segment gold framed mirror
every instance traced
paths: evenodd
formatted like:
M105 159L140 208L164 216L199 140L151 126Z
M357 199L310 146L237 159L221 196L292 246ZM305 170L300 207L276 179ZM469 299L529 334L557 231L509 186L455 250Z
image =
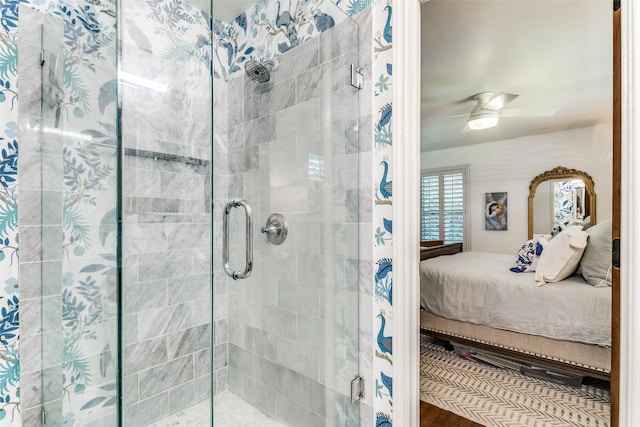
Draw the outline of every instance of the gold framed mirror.
M534 235L551 233L552 229L557 226L563 226L568 223L581 221L586 224L592 225L596 224L596 195L592 177L584 171L559 166L551 170L546 171L536 176L531 182L529 187L528 208L528 239L532 239Z

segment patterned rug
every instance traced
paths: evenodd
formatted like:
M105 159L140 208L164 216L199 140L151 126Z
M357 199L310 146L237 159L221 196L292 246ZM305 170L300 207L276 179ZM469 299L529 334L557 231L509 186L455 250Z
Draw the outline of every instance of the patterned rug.
M609 390L592 386L582 385L579 389L529 377L512 370L495 368L465 360L435 342L428 337L421 336L421 400L459 415L488 427L596 426L600 427L609 426L610 402Z

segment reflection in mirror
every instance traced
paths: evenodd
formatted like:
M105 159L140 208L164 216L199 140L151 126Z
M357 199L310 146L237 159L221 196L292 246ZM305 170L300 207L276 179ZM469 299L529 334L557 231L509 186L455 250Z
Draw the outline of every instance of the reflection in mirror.
M572 223L582 223L587 227L590 223L590 211L589 196L585 189L585 183L580 179L557 179L543 182L539 184L534 200L533 218L534 224L533 236L548 234L554 229L560 229Z
M535 177L530 184L529 207L529 231L528 238L531 239L535 235L545 235L573 223L580 223L587 227L596 223L595 214L596 210L594 184L592 178L584 172L577 170L558 167L552 170L547 171Z

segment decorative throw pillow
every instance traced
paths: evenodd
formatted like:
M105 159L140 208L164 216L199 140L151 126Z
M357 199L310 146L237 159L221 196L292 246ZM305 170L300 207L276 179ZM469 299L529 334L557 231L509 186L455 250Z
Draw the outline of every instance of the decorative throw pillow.
M570 276L576 271L587 244L587 239L588 233L582 230L582 226L576 225L567 227L551 240L547 241L541 238L540 242L544 248L537 265L535 274L535 278L539 286L541 286L547 283L558 282Z
M600 287L611 286L612 236L612 221L609 219L592 226L587 231L589 236L585 251L580 263L581 274L586 282L596 287Z
M516 266L511 268L510 271L518 273L527 272L535 272L538 261L543 248L543 247L539 242L539 238L534 238L524 243L516 255Z

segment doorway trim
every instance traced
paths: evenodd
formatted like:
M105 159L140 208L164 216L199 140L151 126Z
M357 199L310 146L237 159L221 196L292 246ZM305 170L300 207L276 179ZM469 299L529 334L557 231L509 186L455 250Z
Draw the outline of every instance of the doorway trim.
M419 275L418 271L419 249L419 201L420 157L415 154L419 152L420 134L420 31L421 25L420 10L421 2L417 0L394 0L392 28L399 29L393 33L393 69L394 77L393 88L393 143L392 158L394 187L393 199L393 276L394 280L393 295L394 304L393 315L393 339L396 350L394 357L394 412L393 423L398 426L419 427L419 330Z
M393 28L397 29L394 35L393 62L394 74L393 177L395 181L393 210L394 232L393 260L394 264L394 310L393 335L396 351L394 355L394 424L409 427L419 427L419 313L418 240L417 221L419 209L417 185L419 181L419 156L415 156L419 146L420 76L420 5L429 0L394 0ZM633 22L640 23L640 5L630 0L622 0L621 14L622 66L622 124L621 249L620 314L619 423L619 427L633 427L633 420L640 420L640 406L633 403L640 401L640 366L632 362L640 357L640 286L633 287L629 284L640 284L640 265L634 265L634 254L640 254L640 192L634 192L633 183L640 183L640 147L634 141L640 142L640 129L634 128L634 123L640 123L640 108L633 109L640 100L640 31L633 31Z
M621 3L621 75L622 79L621 92L622 139L621 144L621 255L620 296L620 347L619 427L633 426L640 418L640 408L637 404L640 400L640 366L633 361L640 357L640 293L640 266L637 262L637 256L640 252L640 193L632 187L640 181L640 150L638 146L640 139L640 131L634 124L640 124L640 111L636 107L640 99L640 32L634 30L633 22L640 23L640 6L636 1L626 0Z

